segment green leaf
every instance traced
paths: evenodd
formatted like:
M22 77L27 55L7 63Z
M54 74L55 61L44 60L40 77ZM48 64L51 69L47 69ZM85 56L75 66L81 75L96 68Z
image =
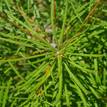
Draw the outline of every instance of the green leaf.
M9 95L8 97L10 85L11 85L11 80L13 79L11 79L7 82L7 86L6 86L4 94L3 99L2 107L5 107L8 100Z

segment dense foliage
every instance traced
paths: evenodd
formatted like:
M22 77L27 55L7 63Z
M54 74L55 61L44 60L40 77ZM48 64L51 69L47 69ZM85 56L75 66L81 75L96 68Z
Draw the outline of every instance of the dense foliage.
M107 107L107 0L98 0L0 0L0 107Z

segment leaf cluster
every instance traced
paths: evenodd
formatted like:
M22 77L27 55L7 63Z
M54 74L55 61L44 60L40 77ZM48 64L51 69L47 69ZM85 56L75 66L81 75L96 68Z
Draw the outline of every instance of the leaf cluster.
M106 21L107 13L107 2L102 0L0 0L0 107L106 107L107 105L107 47L107 19Z

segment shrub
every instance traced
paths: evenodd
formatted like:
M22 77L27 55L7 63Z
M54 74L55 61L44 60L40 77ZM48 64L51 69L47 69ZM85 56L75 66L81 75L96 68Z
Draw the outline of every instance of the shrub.
M0 3L0 107L106 107L107 105L107 69L107 35L106 37L107 29L107 2L102 0L38 0L1 0Z

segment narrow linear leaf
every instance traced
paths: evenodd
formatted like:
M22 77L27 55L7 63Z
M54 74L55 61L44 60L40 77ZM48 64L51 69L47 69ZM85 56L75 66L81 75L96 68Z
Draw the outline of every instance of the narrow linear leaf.
M27 47L34 47L32 45L23 43L24 42L20 42L9 39L4 38L0 37L0 40L14 44L19 45L21 45Z
M2 107L6 107L6 103L8 99L9 95L8 97L9 90L11 83L11 79L10 79L7 84L7 86L5 90L3 100Z
M10 66L17 76L23 80L24 80L24 79L16 69L11 62L8 62Z
M61 31L59 40L59 44L63 42L64 31L66 22L67 16L68 3L68 0L66 0L65 3L65 9L63 19L63 23Z
M91 91L94 95L96 98L100 99L101 98L99 93L93 88L90 86L89 87Z
M59 83L59 88L58 93L56 98L57 106L60 106L61 102L60 102L62 94L63 86L63 78L62 65L62 58L59 54L58 56L58 75L59 81L58 85Z
M84 106L85 107L89 107L85 97L80 88L76 85L76 89L79 90L77 92L81 99L82 99Z
M67 65L68 64L64 63L66 69L69 75L71 80L78 85L85 94L89 93L88 92L87 89L83 86L76 76L72 73L72 70L71 72Z
M78 68L85 73L93 73L95 71L93 70L87 69L83 67L82 67L78 64L77 64L74 62L70 60L69 63L73 65L73 66Z
M70 107L70 98L68 90L66 84L65 86L65 93L66 99L67 107Z

